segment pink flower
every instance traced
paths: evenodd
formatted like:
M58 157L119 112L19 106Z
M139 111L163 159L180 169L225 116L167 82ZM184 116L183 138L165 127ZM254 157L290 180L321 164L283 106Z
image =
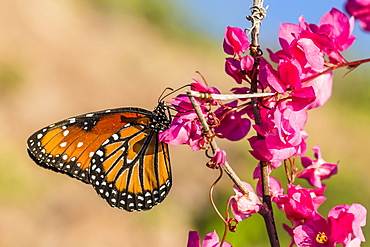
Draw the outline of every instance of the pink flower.
M249 48L249 45L248 38L245 32L241 29L237 27L232 27L228 26L225 31L225 36L223 45L225 53L226 53L233 56L238 56L239 60L241 58L243 53Z
M355 39L355 38L352 34L354 21L353 18L349 19L345 14L334 8L331 11L323 15L318 25L305 23L303 15L299 18L299 25L286 23L281 25L279 32L279 40L283 50L269 56L275 63L277 58L275 54L291 56L298 61L302 68L306 71L312 70L319 71L324 68L324 55L328 55L331 63L342 63L346 61L340 52L348 49Z
M226 153L225 151L218 148L217 148L214 155L211 159L211 161L215 164L220 165L224 165L226 161Z
M353 232L355 236L363 242L365 242L365 238L361 228L366 225L366 216L367 212L366 208L359 204L355 203L351 205L345 204L335 207L329 211L328 216L329 219L333 228L338 229L347 230L347 232L339 232L337 229L334 233L338 242L346 243L348 234ZM343 222L347 222L345 225L347 229L343 228Z
M365 242L361 227L365 226L366 222L366 210L362 205L358 204L346 205L340 205L330 210L328 216L328 220L316 212L302 224L294 228L293 233L294 242L299 247L313 246L314 247L327 246L334 247L341 243L344 246L360 246L360 241Z
M289 185L287 191L287 195L280 196L279 200L277 200L278 205L279 203L279 208L283 208L287 217L292 223L294 226L299 225L303 221L311 218L313 214L317 211L318 207L323 203L326 198L322 196L324 189L316 190L307 189L300 186Z
M225 31L225 36L223 45L225 53L234 56L231 58L226 58L225 66L225 70L227 74L231 76L237 83L241 84L243 80L246 80L247 76L250 72L253 67L254 61L254 57L247 55L243 54L248 50L249 46L248 38L245 32L239 28L235 27L227 27Z
M239 84L241 84L243 80L247 79L246 78L246 74L243 73L242 70L240 61L233 58L226 58L225 67L225 72L230 76Z
M246 73L248 73L248 71L252 70L254 63L254 57L250 56L251 55L246 55L241 58L240 63L241 70L245 72Z
M220 125L215 128L215 133L220 134L218 137L227 139L231 141L236 141L240 140L245 137L248 133L251 127L251 123L250 119L245 117L246 116L246 112L242 110L233 110L233 108L237 107L237 100L224 105L228 106L227 108L221 107L215 112L216 116L220 121Z
M262 204L259 199L257 195L255 194L253 189L251 185L243 181L243 185L247 188L249 192L246 196L235 184L233 187L234 192L235 190L235 195L231 196L229 200L229 204L231 208L232 212L235 217L236 220L240 222L241 221L251 216L255 213L259 212L262 206Z
M252 154L256 158L263 161L267 161L275 163L278 163L294 155L299 155L305 147L305 140L307 136L303 129L307 118L307 114L305 110L297 111L293 110L291 104L284 101L281 102L270 110L265 111L261 111L261 117L264 123L262 126L254 125L255 130L266 139L262 140L258 140L253 138L248 139L253 149ZM263 157L263 159L259 158Z
M347 12L357 20L359 21L361 28L365 30L366 31L370 31L370 1L368 0L348 0L345 6Z
M240 60L233 58L226 58L225 66L225 70L227 74L233 78L238 84L241 84L243 80L246 80L246 75L249 75L251 69L252 69L254 62L254 58L251 56L247 55L242 57L241 58Z
M333 42L335 47L334 50L343 51L347 49L351 46L355 39L352 33L354 26L354 18L349 19L346 15L337 9L333 7L330 12L324 14L319 23L318 28L318 33L322 33L327 35Z
M331 238L331 230L329 225L325 218L316 212L313 216L305 221L304 224L296 226L293 230L293 239L295 244L299 247L323 247L321 246L335 247L335 242Z
M285 82L284 84L280 78L279 73L279 72L274 69L271 64L266 61L265 59L261 59L259 78L260 81L264 87L264 88L268 86L271 88L272 92L277 92L282 94L285 93L285 92L287 88Z
M291 102L288 103L288 105L291 105L293 110L296 111L300 111L307 107L316 100L316 95L314 87L310 86L307 86L300 89L293 90L290 94Z
M219 238L216 232L215 231L207 234L204 239L203 243L201 243L200 236L198 232L194 231L189 231L187 247L219 247L221 244L221 242L219 242ZM230 243L224 241L223 246L228 247L232 247Z
M317 145L313 149L315 153L315 156L316 160L312 160L311 158L307 157L301 157L302 164L305 168L305 170L300 173L298 177L306 179L311 185L316 187L317 188L321 188L322 184L321 180L330 178L333 175L337 173L337 164L331 164L327 163L322 159L320 149Z

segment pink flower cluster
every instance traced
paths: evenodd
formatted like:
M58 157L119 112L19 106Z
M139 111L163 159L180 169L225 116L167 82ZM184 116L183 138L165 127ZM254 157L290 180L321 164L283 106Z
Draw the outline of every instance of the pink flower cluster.
M260 109L262 124L252 126L264 139L253 137L249 139L252 149L251 154L259 160L271 162L277 168L283 161L292 156L301 156L306 150L305 140L308 136L304 129L307 118L307 110L323 105L331 95L332 79L332 73L321 74L328 65L344 63L345 59L340 52L348 48L356 38L352 35L353 19L348 19L343 13L336 9L332 9L329 13L325 14L318 25L305 23L302 16L298 25L292 24L282 24L279 33L279 38L282 49L274 53L270 52L270 59L278 64L276 69L263 58L260 65L259 79L261 83L260 87L265 91L276 92L277 96L262 100ZM170 102L178 112L168 130L160 134L160 141L166 142L171 145L189 144L193 150L200 150L202 143L202 129L189 99L184 95L180 95ZM215 128L216 134L221 138L226 138L233 141L240 140L248 134L254 117L250 105L241 100L237 100L223 105L214 100L211 104L221 106L214 112L220 121ZM225 67L227 73L234 78L237 83L247 82L254 62L254 58L244 54L249 46L247 35L240 28L228 27L225 32L224 51L233 57L226 58ZM220 93L217 89L209 87L196 80L192 85L192 90L210 93ZM232 88L234 94L249 93L249 87ZM206 115L206 107L201 105L204 114Z
M269 163L270 173L284 163L301 159L303 170L296 176L307 180L315 189L304 188L299 185L289 184L286 193L278 180L270 175L269 182L271 199L286 215L294 227L284 226L292 237L292 245L303 246L334 246L339 243L345 246L359 246L365 239L360 228L365 225L366 209L359 204L341 205L333 208L326 219L318 213L318 208L327 199L324 195L325 187L322 181L337 173L337 164L328 163L323 160L319 147L314 146L315 160L305 156L308 135L304 129L307 120L308 110L322 106L330 98L332 89L332 73L326 69L345 64L346 60L341 53L352 45L355 39L352 33L355 18L359 19L363 28L370 28L369 20L361 15L370 11L370 0L355 0L347 2L347 11L355 16L350 18L340 11L334 8L323 16L317 25L305 23L304 16L300 17L298 25L289 23L281 24L278 35L281 49L275 52L268 50L270 62L262 56L256 64L255 57L245 54L250 46L246 33L238 27L226 27L223 46L225 53L229 55L225 62L225 70L238 84L247 83L247 86L232 88L233 94L246 94L250 92L250 79L254 73L258 73L258 91L275 93L273 97L259 98L259 124L252 125L255 115L250 102L245 99L239 99L225 104L213 99L196 99L203 114L217 137L235 141L243 139L253 127L257 134L248 139L251 147L250 153L258 160ZM206 142L199 120L187 95L179 95L169 102L178 111L169 129L159 134L159 141L174 145L188 144L193 150L200 150ZM234 186L235 195L230 197L228 205L237 221L241 221L260 211L263 206L260 200L262 196L260 168L256 167L253 178L258 179L256 195L251 185L244 183L249 192L247 196ZM218 90L196 80L191 85L194 91L213 94L219 94ZM226 162L226 152L218 149L211 160L213 164L222 165ZM214 232L206 236L202 246L218 246L219 242ZM199 234L194 232L189 232L189 246L201 246Z
M277 64L276 69L264 59L261 64L259 78L264 89L279 93L277 97L266 99L261 103L266 107L261 108L262 125L252 127L265 139L253 137L249 139L252 149L252 153L258 160L272 162L276 168L283 161L292 156L301 156L306 150L305 140L308 136L304 129L307 118L307 110L323 105L331 95L332 81L332 72L322 74L329 65L345 63L345 59L340 52L348 48L353 42L355 38L352 34L353 24L353 19L348 19L342 12L333 8L330 12L325 14L321 19L318 25L305 23L303 16L299 21L299 25L286 23L281 25L279 32L279 39L282 49L274 53L270 51L270 59Z
M254 58L252 56L243 54L249 49L249 43L248 39L243 30L238 28L234 28L228 27L225 31L225 37L223 46L225 53L233 56L233 58L226 58L225 69L226 73L235 79L237 83L241 84L243 80L246 80L247 76L251 70L253 66L254 62Z

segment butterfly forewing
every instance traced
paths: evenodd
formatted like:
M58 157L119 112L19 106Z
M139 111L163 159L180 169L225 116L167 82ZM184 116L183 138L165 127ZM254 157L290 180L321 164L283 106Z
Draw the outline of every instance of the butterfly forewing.
M67 119L51 125L36 132L27 141L28 151L32 159L41 166L76 178L86 183L91 183L99 195L105 199L111 206L122 208L129 211L149 209L163 200L169 191L171 184L171 171L167 144L158 142L158 132L168 127L169 123L163 109L159 107L153 112L138 108L122 108L90 113Z

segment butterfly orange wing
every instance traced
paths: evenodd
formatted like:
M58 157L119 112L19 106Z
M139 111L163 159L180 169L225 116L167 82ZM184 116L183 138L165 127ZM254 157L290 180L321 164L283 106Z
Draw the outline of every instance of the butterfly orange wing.
M129 211L149 209L164 199L171 185L171 171L167 144L158 142L158 131L153 124L153 112L138 108L120 108L110 110L91 113L70 118L41 129L32 135L27 141L28 151L32 159L41 166L76 178L86 183L92 183L98 194L104 198L111 206L125 209ZM149 192L152 200L146 200L144 205L139 202L146 194L148 199ZM162 118L166 119L163 110L160 114ZM120 192L118 196L114 196L116 192ZM122 205L123 200L126 206Z

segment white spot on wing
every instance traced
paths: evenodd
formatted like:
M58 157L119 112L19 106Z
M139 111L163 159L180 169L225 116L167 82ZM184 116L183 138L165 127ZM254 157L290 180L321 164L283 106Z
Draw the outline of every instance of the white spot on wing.
M96 154L101 157L102 156L104 155L104 152L100 150L98 150L97 149Z
M69 130L65 130L63 133L63 136L67 136L69 134Z
M82 146L83 146L84 143L82 142L78 142L77 147L78 148Z

